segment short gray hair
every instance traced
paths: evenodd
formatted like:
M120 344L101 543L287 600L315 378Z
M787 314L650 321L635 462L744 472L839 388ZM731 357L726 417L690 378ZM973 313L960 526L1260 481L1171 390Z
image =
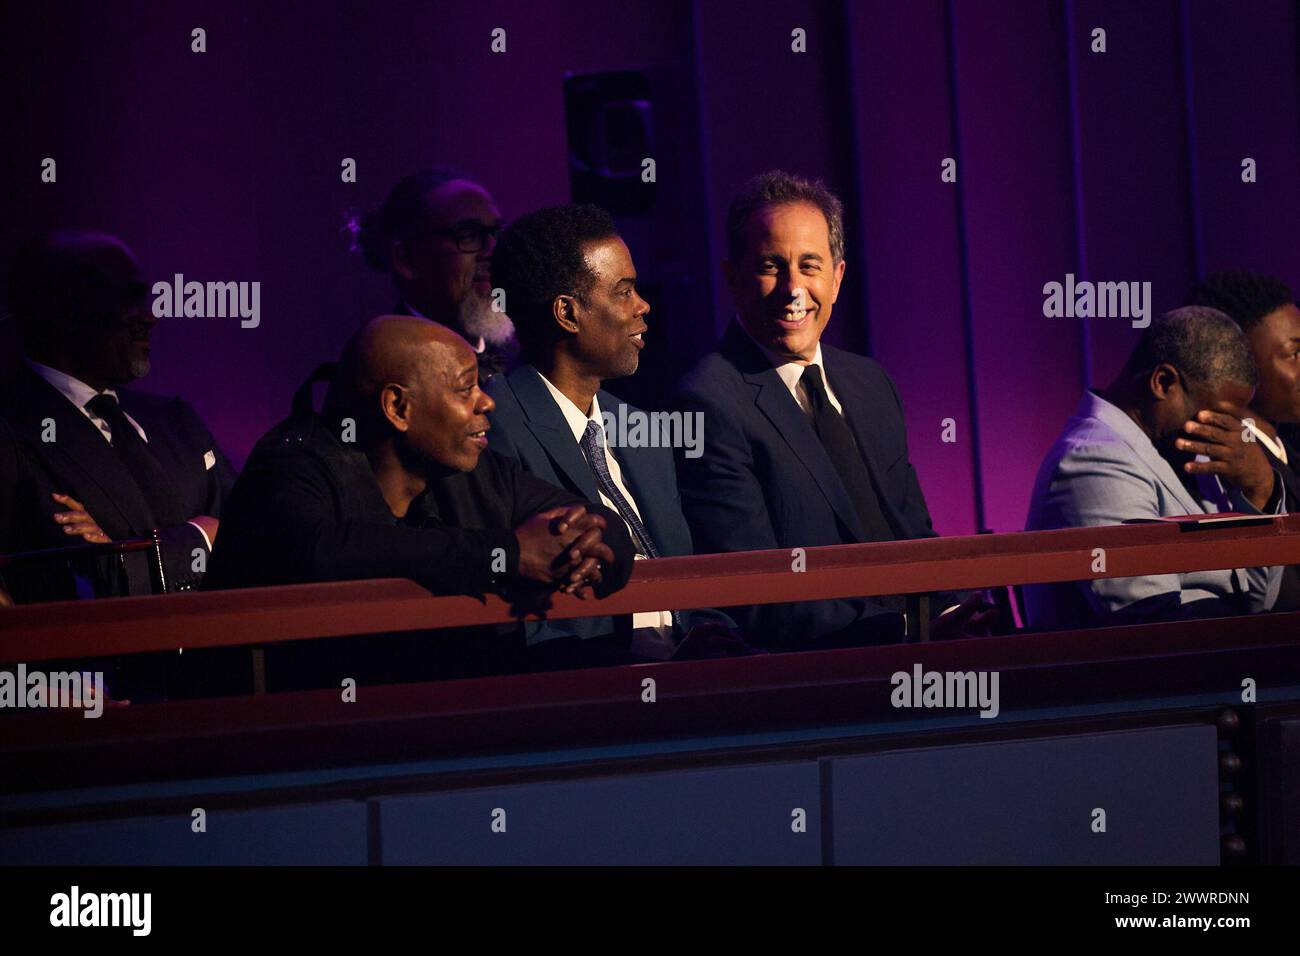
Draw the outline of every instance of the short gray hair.
M1210 387L1228 381L1254 388L1258 383L1258 374L1246 336L1235 322L1220 310L1204 306L1185 306L1160 315L1144 332L1128 362L1133 371L1149 370L1162 363L1172 364L1193 382Z
M728 255L732 262L738 262L743 254L745 242L744 231L749 218L759 209L767 206L804 202L815 206L822 212L827 224L833 264L838 264L844 257L843 206L837 196L819 179L809 180L777 169L760 174L746 182L729 206L726 224Z

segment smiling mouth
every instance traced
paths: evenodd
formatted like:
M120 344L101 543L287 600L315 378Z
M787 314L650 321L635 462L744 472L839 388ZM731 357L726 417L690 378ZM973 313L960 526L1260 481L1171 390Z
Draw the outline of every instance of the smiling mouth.
M776 321L781 328L792 331L804 328L811 320L817 310L805 309L783 311L776 316Z
M645 343L644 338L644 334L648 329L643 328L643 329L629 337L639 347L643 347Z
M486 447L487 443L486 433L488 429L469 433L469 439L482 447Z

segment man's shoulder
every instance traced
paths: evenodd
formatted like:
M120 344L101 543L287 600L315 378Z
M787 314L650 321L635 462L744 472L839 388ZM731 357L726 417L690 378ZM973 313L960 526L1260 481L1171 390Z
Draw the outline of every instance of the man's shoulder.
M1090 415L1075 415L1068 420L1054 446L1062 457L1135 457L1135 453L1127 440L1112 425L1101 419Z
M1153 485L1158 479L1147 458L1135 448L1128 437L1122 434L1106 421L1089 415L1076 415L1070 419L1045 456L1042 467L1043 477L1084 482L1118 478Z
M678 391L684 397L710 399L724 403L734 400L738 393L737 388L744 381L739 367L733 358L718 348L701 358L681 380Z
M865 382L884 384L892 390L896 391L892 378L880 363L869 356L822 343L823 362L841 373L847 372Z
M523 369L522 365L508 373L492 375L483 386L483 390L492 397L496 405L490 416L493 422L500 420L515 420L523 417L523 404L516 390L517 375Z
M245 471L261 467L274 469L292 467L294 462L315 462L330 465L338 463L348 452L338 435L329 429L321 417L313 413L308 415L293 415L276 424L257 441L249 455Z
M146 420L163 423L184 432L203 426L202 420L198 413L190 403L179 395L163 395L123 388L116 391L121 409L147 426Z

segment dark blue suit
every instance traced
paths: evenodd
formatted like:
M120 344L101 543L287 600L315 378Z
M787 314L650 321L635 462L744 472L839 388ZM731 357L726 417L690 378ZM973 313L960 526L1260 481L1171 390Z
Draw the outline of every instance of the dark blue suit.
M601 503L593 475L561 409L534 366L523 363L510 372L492 377L485 388L497 403L490 417L489 446L495 451L517 459L527 471L589 501ZM682 512L671 448L662 447L618 447L616 453L624 480L653 542L663 558L693 554L691 533ZM615 632L616 626L613 618L587 618L528 624L527 638L530 646L558 637L573 636L588 638ZM639 411L603 389L597 393L601 410L617 416ZM707 619L730 625L734 622L718 611L703 610L683 613L685 628ZM630 619L624 618L617 627L630 627Z
M684 380L679 403L683 411L704 413L703 456L680 459L679 478L684 509L700 552L729 552L847 544L867 541L851 497L811 424L771 364L738 323L733 321L717 350L704 358ZM901 403L893 382L875 360L822 344L824 373L844 410L884 513L896 540L936 536L909 457ZM765 646L787 648L901 638L901 620L875 600L859 599L748 607L736 616L752 642Z

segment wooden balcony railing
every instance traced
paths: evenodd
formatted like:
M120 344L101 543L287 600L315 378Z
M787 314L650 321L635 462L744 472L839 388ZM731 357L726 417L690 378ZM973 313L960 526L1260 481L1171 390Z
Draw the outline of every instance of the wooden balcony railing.
M717 607L888 594L896 594L1282 564L1300 564L1300 514L1245 527L1182 527L1171 524L1150 524L932 539L805 549L802 572L793 571L793 553L784 550L706 555L639 562L627 588L601 601L557 595L546 616L560 618L613 615L669 607ZM0 611L0 662L127 654L158 650L267 644L281 641L360 634L375 634L509 622L520 615L501 597L434 596L408 579L382 579L239 590L29 605ZM1105 572L1094 573L1095 549L1105 550Z

